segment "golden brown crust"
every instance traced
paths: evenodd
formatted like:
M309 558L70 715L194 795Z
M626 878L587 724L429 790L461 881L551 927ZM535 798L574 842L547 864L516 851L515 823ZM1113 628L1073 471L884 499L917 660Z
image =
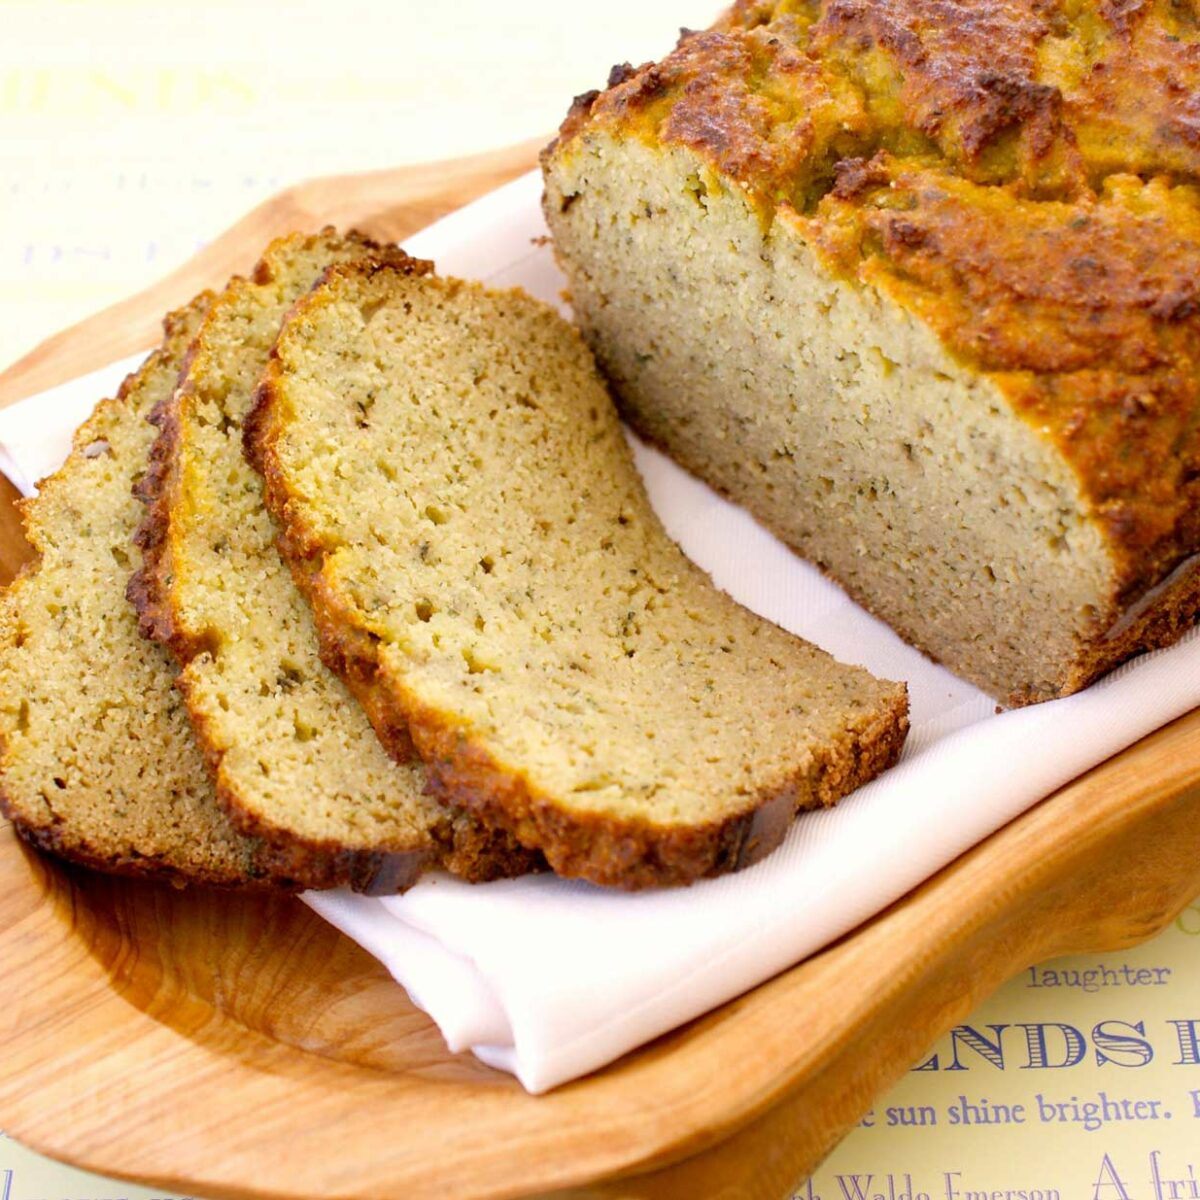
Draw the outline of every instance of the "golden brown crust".
M1080 481L1081 489L1120 559L1118 608L1166 575L1183 558L1200 548L1200 429L1196 380L1200 373L1200 210L1188 190L1115 176L1100 196L1065 202L1017 201L1003 189L980 187L929 168L913 168L883 153L855 171L854 182L829 192L811 218L784 211L833 272L876 286L927 323L956 357L991 377L1017 413L1053 441Z
M811 33L811 48L826 61L872 71L867 93L878 120L893 102L903 124L930 139L949 166L969 178L997 183L1016 177L1032 190L1073 188L1081 169L1073 140L1064 123L1062 94L1056 85L1038 79L1037 60L1039 45L1051 30L1033 4L1016 0L978 0L966 6L949 0L909 0L892 6L852 0L829 0Z
M179 888L198 885L228 890L290 892L301 890L305 885L289 877L285 864L275 862L268 853L260 855L256 861L262 875L234 880L221 873L207 871L201 865L190 869L185 873L158 858L131 854L116 856L95 849L77 837L65 837L57 825L36 825L18 818L10 809L0 787L0 815L9 819L15 832L32 847L55 857L102 873L153 880Z
M720 173L746 183L769 203L794 190L798 180L827 180L836 161L879 151L931 155L950 172L980 183L1012 183L1024 194L1070 196L1096 186L1111 171L1169 175L1181 181L1200 178L1200 23L1191 9L1168 0L1081 4L1073 17L1055 0L921 0L755 0L736 4L709 32L684 31L676 50L660 62L614 68L606 89L577 97L557 139L565 143L593 122L623 126L638 135L703 151Z
M925 137L953 172L980 182L1016 182L1029 193L1074 193L1115 170L1195 180L1200 173L1200 25L1193 7L1168 0L1100 0L1068 6L1059 0L899 0L882 5L869 0L771 0L737 4L715 29L728 38L777 38L820 62L829 89L840 75L852 78L871 116L863 147L894 149L898 133Z
M1195 181L1200 174L1200 24L1195 5L1169 0L1107 0L1098 7L1105 34L1086 56L1069 42L1053 45L1047 60L1062 59L1058 68L1065 104L1065 116L1093 179L1108 171L1130 171L1145 176L1160 174Z
M876 715L866 727L847 731L848 745L826 746L814 764L760 794L746 811L703 826L663 827L647 821L596 813L569 813L536 790L521 773L494 760L487 751L441 714L419 704L413 696L401 692L401 703L411 735L428 766L431 790L444 800L475 813L488 824L506 830L522 843L539 846L557 874L630 890L685 884L744 868L764 858L781 843L797 811L831 805L897 762L908 728L906 692L898 692L890 709Z
M1117 564L1109 609L1097 615L1097 635L1200 548L1200 82L1200 20L1193 6L1162 0L1094 0L1069 7L1054 0L895 0L739 0L710 32L686 35L664 61L615 72L606 91L578 99L549 154L571 154L570 144L597 129L664 147L685 146L749 197L764 224L785 219L840 278L884 292L932 328L952 355L996 384L1016 415L1052 441L1079 481L1080 490ZM1187 622L1185 612L1151 623L1161 636ZM1112 646L1085 647L1087 663L1112 662Z
M126 589L126 597L136 611L141 635L166 646L178 663L184 664L202 649L187 641L180 635L168 598L172 575L169 534L171 505L177 484L174 466L179 435L179 398L176 392L165 403L157 406L147 419L159 430L150 450L146 471L133 492L146 506L145 515L135 534L134 543L142 552L142 564L131 576ZM189 363L185 359L180 376L186 375Z

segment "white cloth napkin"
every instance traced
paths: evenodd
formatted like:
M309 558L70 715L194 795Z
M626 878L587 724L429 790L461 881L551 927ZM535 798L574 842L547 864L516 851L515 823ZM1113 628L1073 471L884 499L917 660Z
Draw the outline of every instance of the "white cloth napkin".
M378 899L339 893L309 893L306 902L378 958L440 1027L452 1051L469 1049L537 1093L584 1074L750 988L853 928L1058 786L1200 703L1200 629L1172 648L1131 663L1079 696L999 715L987 696L924 659L736 509L652 451L637 445L637 458L654 503L681 546L742 603L848 661L909 684L914 726L901 764L830 811L802 816L778 851L745 872L681 889L629 895L544 876L470 886L441 875L429 876L401 897ZM436 259L440 271L523 287L554 302L563 283L544 244L537 176L531 174L412 238L409 250ZM121 363L0 412L0 465L24 489L62 461L72 428L100 395L111 394L130 363Z

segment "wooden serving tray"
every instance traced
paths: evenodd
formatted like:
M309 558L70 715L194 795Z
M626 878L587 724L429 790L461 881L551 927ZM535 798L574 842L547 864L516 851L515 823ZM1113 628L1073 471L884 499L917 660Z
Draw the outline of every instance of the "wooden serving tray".
M85 1168L206 1197L476 1200L531 1196L599 1200L784 1197L927 1047L1011 975L1053 954L1128 946L1159 931L1200 889L1200 709L1060 790L844 940L746 995L585 1079L538 1098L466 1055L449 1055L435 1029L375 961L293 899L184 891L67 868L25 850L6 825L0 835L0 1126L35 1149ZM329 222L399 238L533 164L532 145L448 164L318 181L276 196L162 284L54 337L0 377L0 406L151 344L164 310L250 266L269 236ZM8 503L0 501L0 566L12 570L26 552Z

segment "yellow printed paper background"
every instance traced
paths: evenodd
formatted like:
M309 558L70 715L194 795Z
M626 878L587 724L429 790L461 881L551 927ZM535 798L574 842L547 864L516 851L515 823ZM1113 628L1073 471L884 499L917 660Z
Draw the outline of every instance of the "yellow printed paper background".
M468 154L552 131L573 94L601 84L613 62L654 57L672 43L679 25L705 25L722 5L706 0L612 0L584 6L556 0L457 0L455 4L228 0L0 0L0 368L13 361L43 338L162 276L264 198L299 179ZM798 1194L824 1200L1200 1200L1200 904L1155 941L1133 950L1062 960L1015 979L933 1049L937 1061L907 1075ZM165 1194L68 1170L0 1135L0 1200L148 1200Z
M1010 982L952 1033L940 1039L924 1062L878 1102L859 1129L838 1148L799 1195L816 1200L1142 1200L1197 1200L1200 1195L1200 902L1155 940L1130 950L1059 959L1030 969Z

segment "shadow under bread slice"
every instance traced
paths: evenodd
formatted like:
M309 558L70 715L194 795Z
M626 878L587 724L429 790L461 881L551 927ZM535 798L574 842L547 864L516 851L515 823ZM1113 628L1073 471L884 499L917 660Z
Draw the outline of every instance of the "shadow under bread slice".
M239 828L267 840L307 887L342 886L378 892L402 890L426 867L443 866L469 878L488 878L528 869L534 858L507 839L480 829L472 817L447 810L425 794L423 769L391 761L344 683L321 664L312 618L275 546L276 530L263 504L261 482L242 456L242 424L285 312L331 264L374 255L393 261L400 272L421 272L427 266L362 239L326 230L314 236L294 235L273 242L249 279L236 278L213 303L191 349L179 387L155 414L159 432L142 495L149 505L140 536L146 563L130 582L129 594L139 610L143 632L168 646L181 665L178 679L199 741L215 774L218 793Z
M154 434L145 417L174 387L182 359L212 297L205 294L165 320L165 342L123 385L116 399L102 401L76 435L67 462L22 506L28 537L38 554L0 598L0 804L22 837L45 850L98 869L222 885L262 883L268 870L260 842L238 834L219 805L174 682L175 666L165 649L142 639L124 593L141 508L131 490L143 471Z
M392 722L406 726L439 794L542 852L557 872L623 888L680 883L745 867L779 844L796 810L830 804L895 761L907 730L906 689L850 667L740 607L681 553L651 508L609 399L580 335L552 310L526 296L372 263L334 267L284 322L248 431L248 455L266 475L268 504L286 529L281 545L306 574L308 592L328 643L388 692Z

